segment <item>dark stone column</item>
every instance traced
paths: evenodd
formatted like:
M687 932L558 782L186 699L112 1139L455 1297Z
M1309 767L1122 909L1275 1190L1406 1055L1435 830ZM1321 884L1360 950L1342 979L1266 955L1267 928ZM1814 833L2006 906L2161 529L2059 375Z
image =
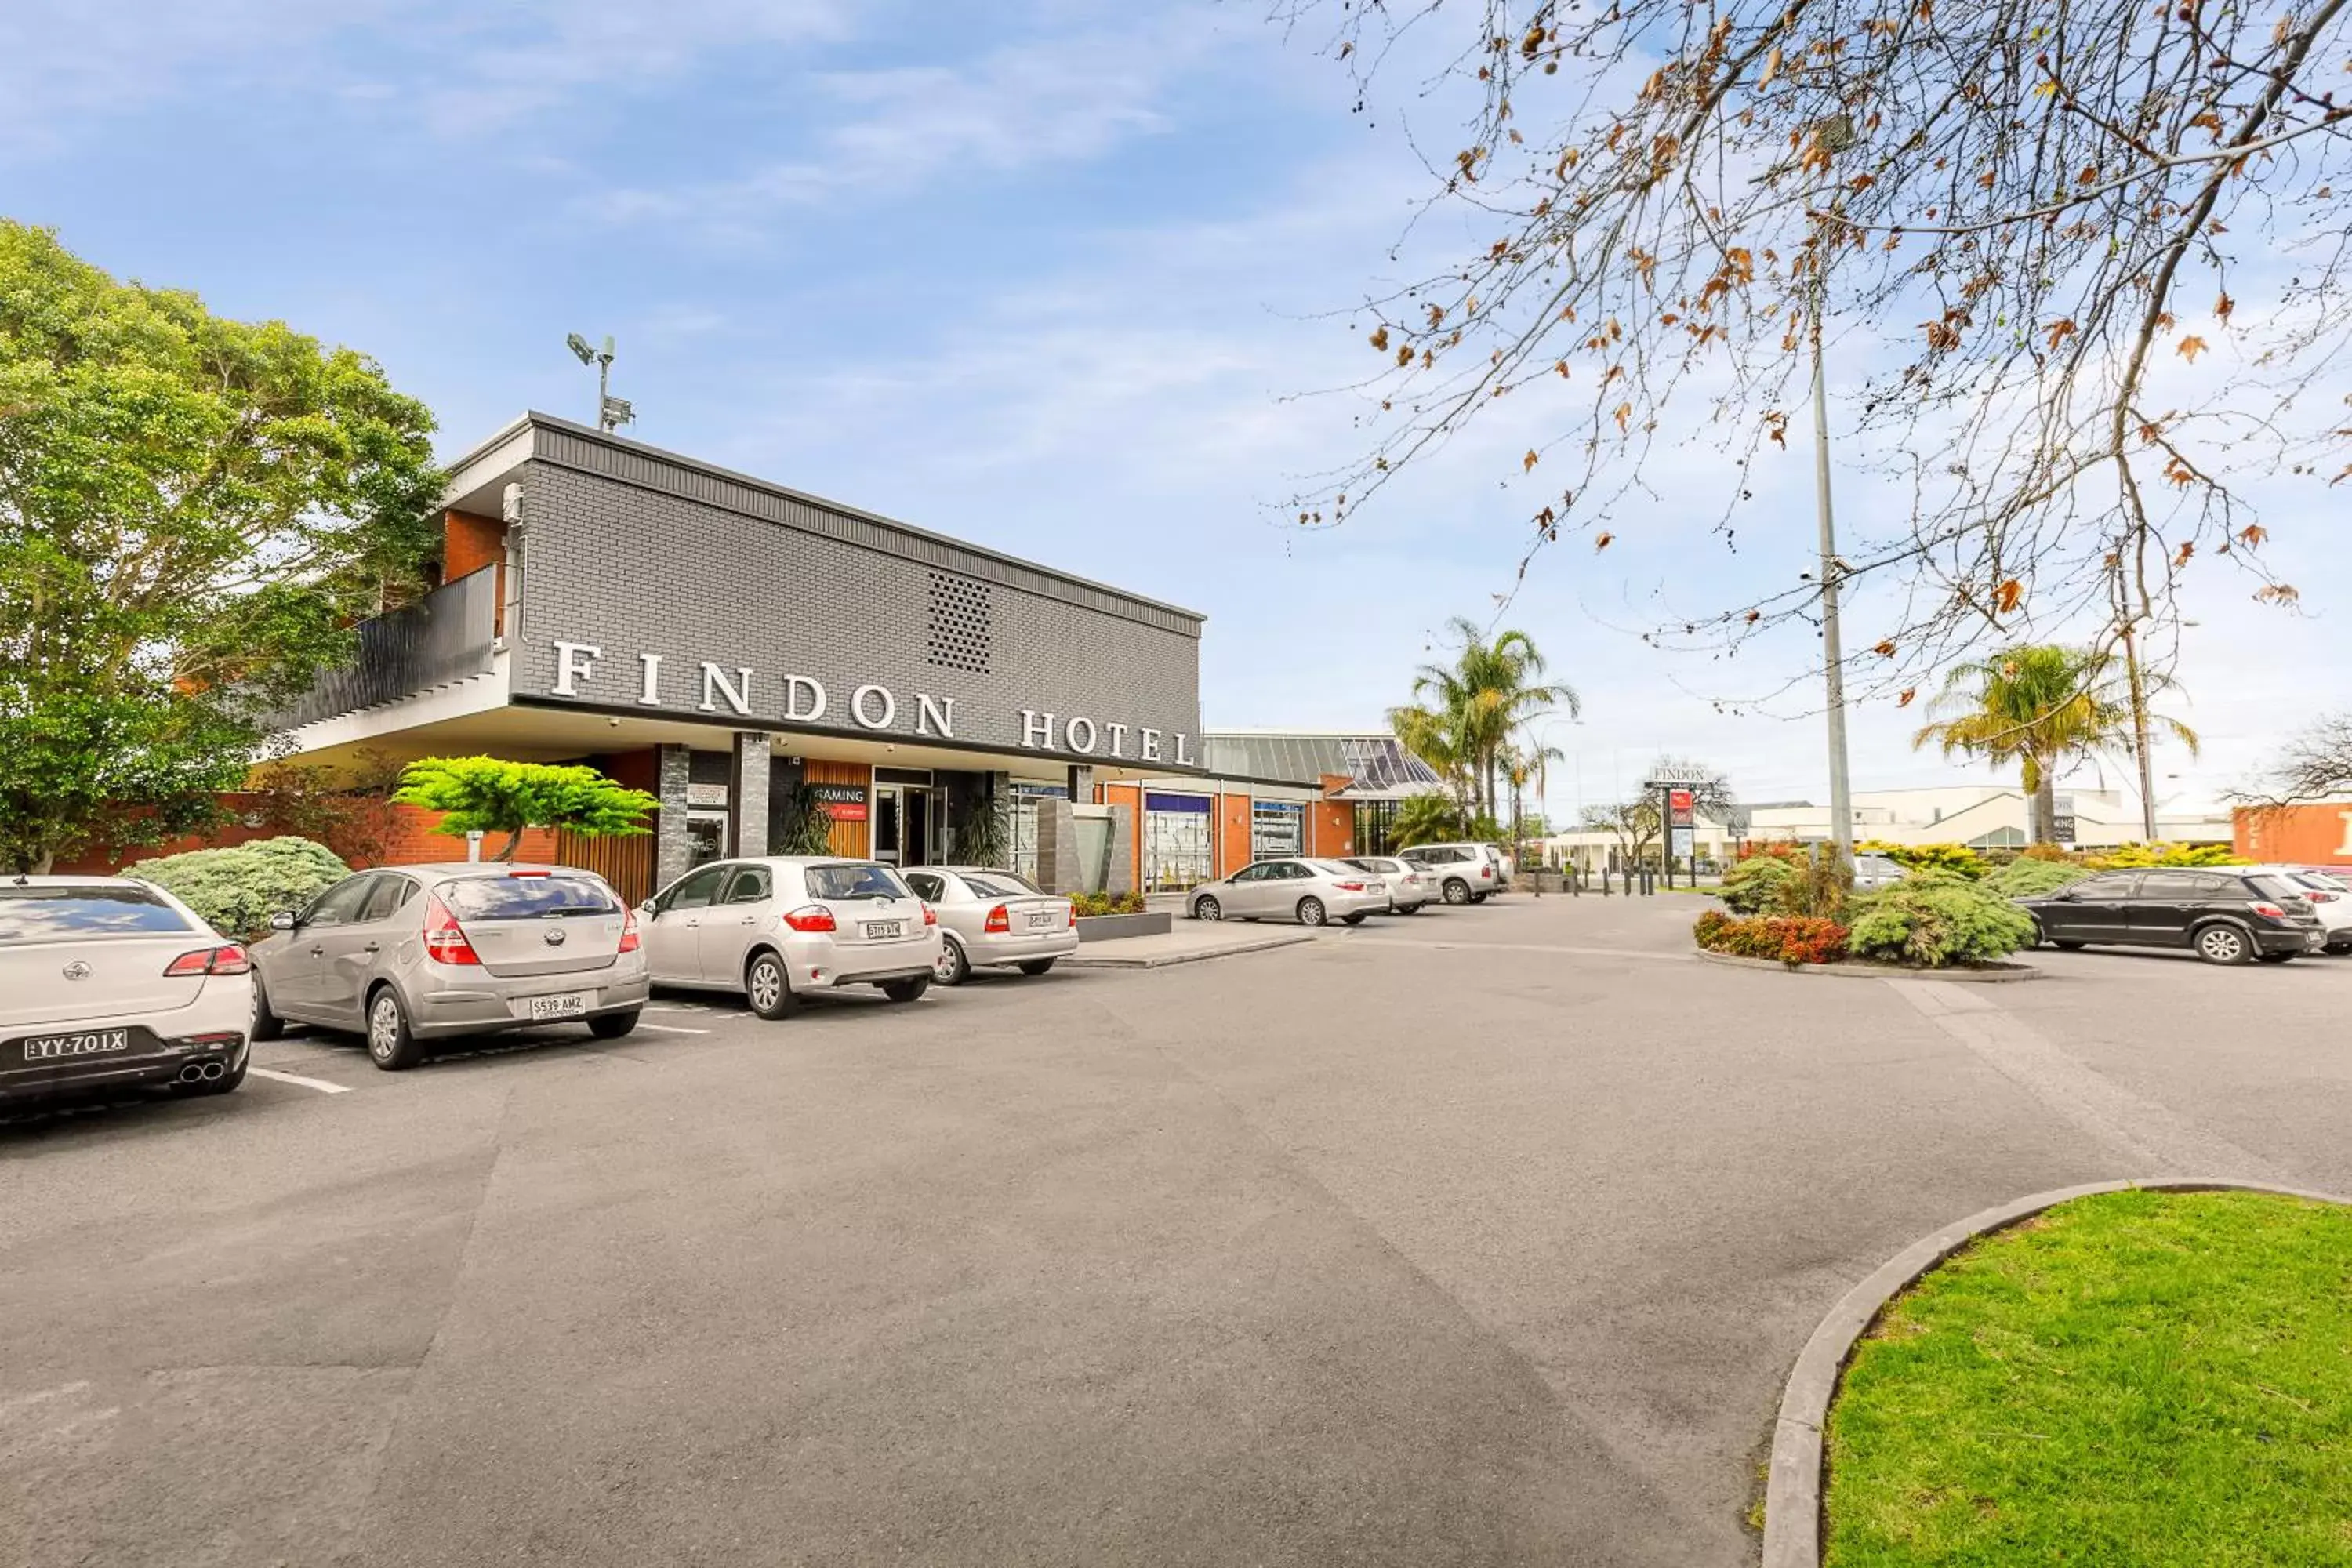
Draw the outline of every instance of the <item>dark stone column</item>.
M691 749L682 745L664 744L657 747L657 793L661 803L656 824L656 888L666 887L690 869L692 851L688 818Z
M771 741L767 731L736 731L730 761L728 854L734 857L761 857L769 853L769 820Z

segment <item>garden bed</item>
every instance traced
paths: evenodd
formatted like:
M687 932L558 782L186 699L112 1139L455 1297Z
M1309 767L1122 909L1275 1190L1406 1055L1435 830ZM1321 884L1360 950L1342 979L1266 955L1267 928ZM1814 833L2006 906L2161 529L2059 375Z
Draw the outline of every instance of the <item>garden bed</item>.
M1777 959L1740 956L1700 948L1697 956L1710 963L1781 973L1864 979L1927 979L1977 983L2011 983L2044 978L2044 971L2032 964L2008 963L1937 967L1848 959L1826 963L1790 963Z
M1077 917L1074 921L1082 943L1110 940L1163 934L1172 931L1172 916L1168 910Z
M1975 1241L1884 1307L1848 1360L1823 1429L1828 1458L1822 1562L1838 1568L2074 1563L2128 1563L2138 1568L2352 1561L2352 1208L2263 1193L2125 1190L2064 1201Z

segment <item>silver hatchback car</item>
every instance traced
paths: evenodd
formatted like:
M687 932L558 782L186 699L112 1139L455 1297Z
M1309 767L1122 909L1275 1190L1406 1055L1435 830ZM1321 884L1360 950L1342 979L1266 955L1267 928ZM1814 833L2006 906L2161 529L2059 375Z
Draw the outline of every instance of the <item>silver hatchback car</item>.
M893 868L873 861L824 858L763 858L717 861L699 867L668 886L638 911L654 983L741 993L761 1018L784 1018L809 992L849 985L876 984L895 1003L921 997L930 983L941 945L935 912L911 892Z
M1378 877L1384 882L1389 899L1387 913L1412 914L1441 895L1437 879L1410 862L1389 857L1351 857L1343 863Z
M1048 972L1057 960L1076 952L1080 941L1069 899L1045 893L1015 873L982 868L941 867L909 869L903 874L910 888L937 911L942 946L933 976L941 985L961 984L974 967L1012 966L1033 977Z
M600 1039L631 1032L647 998L647 973L635 919L602 878L578 868L490 862L413 866L362 871L325 889L303 910L273 916L271 935L253 945L255 1038L275 1039L288 1020L363 1033L372 1060L381 1068L400 1071L422 1060L426 1040L563 1022L583 1022Z
M1354 926L1371 914L1388 910L1389 898L1384 879L1341 862L1302 858L1279 858L1257 862L1223 879L1196 886L1188 896L1188 909L1194 918L1203 920L1277 918L1293 919L1307 926L1322 926L1334 918Z

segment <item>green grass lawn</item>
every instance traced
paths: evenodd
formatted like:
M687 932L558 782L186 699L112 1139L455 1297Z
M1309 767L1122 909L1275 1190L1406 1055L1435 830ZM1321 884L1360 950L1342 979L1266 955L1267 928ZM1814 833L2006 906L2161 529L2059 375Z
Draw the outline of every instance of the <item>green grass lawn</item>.
M2209 1568L2352 1563L2352 1210L2260 1194L2127 1192L2077 1200L1982 1241L1929 1274L1889 1309L1847 1368L1829 1422L1826 1562L1834 1568L1958 1564Z

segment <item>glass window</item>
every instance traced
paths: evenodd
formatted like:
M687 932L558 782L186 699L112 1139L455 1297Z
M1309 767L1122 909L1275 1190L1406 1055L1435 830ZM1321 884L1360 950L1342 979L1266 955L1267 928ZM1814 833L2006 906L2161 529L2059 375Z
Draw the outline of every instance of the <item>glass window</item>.
M1267 879L1273 873L1273 867L1265 865L1252 865L1234 874L1229 880L1236 884L1250 883Z
M38 887L0 887L0 944L26 943L66 938L183 932L197 929L184 916L149 889L136 886L107 887L42 886Z
M619 906L604 885L585 876L555 874L511 875L453 879L442 884L436 891L458 920L530 920L549 917L575 918L614 913Z
M301 916L299 923L304 926L327 926L352 923L363 907L374 879L373 874L362 874L349 878L327 889L318 897Z
M746 904L765 901L771 895L771 879L769 871L765 867L742 866L736 868L719 901L729 904Z
M982 898L1013 898L1040 896L1041 890L1034 883L1012 874L1001 871L992 871L985 874L964 874L961 879L977 896Z
M2139 879L2138 873L2116 873L2093 877L2074 885L2071 890L2082 899L2112 900L2131 897Z
M910 896L906 887L890 868L878 863L828 863L806 868L803 873L809 895L821 900L898 899Z
M731 868L720 865L699 868L680 880L661 901L661 910L707 908L715 901L721 883Z
M1252 842L1254 858L1300 854L1304 847L1305 815L1303 802L1254 802L1252 813Z
M2277 876L2255 876L2243 879L2243 885L2250 885L2264 896L2272 899L2302 897L2305 889L2297 887L2288 879Z
M363 924L393 919L416 891L416 884L404 876L386 873L377 876L357 920Z
M2180 901L2207 899L2225 890L2231 879L2183 871L2153 871L2143 876L2137 897L2147 900Z
M929 902L937 903L943 899L946 889L945 879L934 872L909 872L905 875L904 879L916 895Z
M1144 796L1143 831L1145 889L1151 891L1181 890L1213 879L1214 863L1214 817L1210 798L1149 792Z

